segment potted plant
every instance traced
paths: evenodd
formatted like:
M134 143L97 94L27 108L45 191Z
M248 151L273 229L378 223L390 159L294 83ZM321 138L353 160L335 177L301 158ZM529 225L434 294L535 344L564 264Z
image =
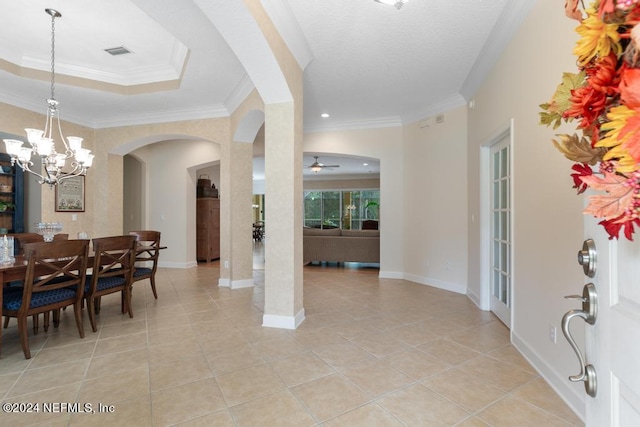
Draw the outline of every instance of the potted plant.
M11 202L5 201L1 201L0 199L0 212L3 212L7 210L8 209L12 209L16 206Z

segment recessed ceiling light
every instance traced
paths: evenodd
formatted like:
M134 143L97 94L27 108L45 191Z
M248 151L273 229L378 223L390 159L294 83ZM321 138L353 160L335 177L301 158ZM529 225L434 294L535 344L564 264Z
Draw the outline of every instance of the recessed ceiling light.
M363 166L368 166L368 163L363 163Z
M328 118L331 116L327 113L322 113L321 116L323 118Z

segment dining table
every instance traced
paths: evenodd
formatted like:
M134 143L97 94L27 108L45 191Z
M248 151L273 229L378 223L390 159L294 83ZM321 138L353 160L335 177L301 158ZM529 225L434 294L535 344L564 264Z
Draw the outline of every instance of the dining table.
M14 262L5 264L0 263L0 282L3 288L13 281L23 281L25 278L27 267L27 260L25 255L16 255ZM158 249L166 249L166 246L154 247L142 245L138 245L136 249L137 253L143 253L146 251ZM94 254L91 248L89 252L87 267L90 268L93 266L94 258ZM2 343L2 326L0 321L0 353L1 355ZM3 292L0 292L0 308L3 307ZM37 274L38 270L36 268L35 273Z

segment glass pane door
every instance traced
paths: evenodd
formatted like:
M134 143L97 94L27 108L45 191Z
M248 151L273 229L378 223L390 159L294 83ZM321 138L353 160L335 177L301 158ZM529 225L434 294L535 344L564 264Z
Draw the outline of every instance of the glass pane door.
M511 181L509 141L510 136L508 135L491 147L491 204L491 273L490 277L491 285L491 309L506 325L510 327L511 285L511 211L510 189Z

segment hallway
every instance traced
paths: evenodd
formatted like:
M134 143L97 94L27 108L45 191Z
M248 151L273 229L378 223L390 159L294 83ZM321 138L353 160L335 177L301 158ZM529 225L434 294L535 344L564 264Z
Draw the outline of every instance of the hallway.
M218 261L191 269L159 269L157 302L144 282L134 288L134 319L120 315L118 295L103 298L98 333L92 333L85 322L86 338L79 340L71 312L65 311L59 330L31 337L32 360L24 360L14 322L3 333L3 355L0 361L0 395L3 402L74 402L113 405L114 413L93 414L71 413L2 414L6 425L30 425L47 421L47 425L209 426L510 426L571 426L583 425L509 343L508 331L492 314L478 310L467 297L406 281L378 279L375 267L362 269L321 265L304 267L306 321L295 331L262 328L264 270L254 269L256 287L231 291L217 286Z

